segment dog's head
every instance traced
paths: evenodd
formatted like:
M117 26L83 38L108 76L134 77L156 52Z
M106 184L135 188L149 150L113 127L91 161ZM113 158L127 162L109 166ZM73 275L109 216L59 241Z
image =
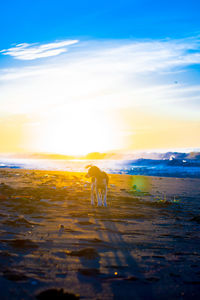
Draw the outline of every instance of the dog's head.
M85 176L85 177L90 178L90 177L94 177L98 178L100 176L101 172L101 171L98 167L90 165L86 166L87 169L88 167L88 172Z

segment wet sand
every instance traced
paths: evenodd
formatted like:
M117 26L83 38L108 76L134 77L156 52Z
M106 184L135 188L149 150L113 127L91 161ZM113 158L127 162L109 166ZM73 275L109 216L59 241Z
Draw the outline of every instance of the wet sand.
M90 205L90 184L83 173L76 173L7 169L0 169L0 279L1 299L59 299L83 299L198 299L200 290L200 179L189 179L167 178L121 175L109 175L108 208Z

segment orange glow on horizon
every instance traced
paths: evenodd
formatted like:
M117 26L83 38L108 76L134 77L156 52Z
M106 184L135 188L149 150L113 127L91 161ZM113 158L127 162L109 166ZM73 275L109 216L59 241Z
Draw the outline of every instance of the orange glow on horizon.
M116 149L123 148L123 138L120 134L120 124L113 114L107 113L103 111L96 110L86 106L78 107L71 106L61 110L59 109L50 114L45 118L41 120L37 128L33 128L34 143L30 146L36 148L38 152L42 152L59 153L69 155L85 155L92 152L107 152Z
M84 155L93 152L98 152L103 153L107 152L124 151L163 149L199 147L197 143L200 139L199 133L198 129L200 125L198 121L184 120L179 120L154 113L141 110L132 109L106 110L98 110L87 105L77 107L70 105L57 109L50 113L34 116L22 115L4 116L0 124L0 137L2 142L0 145L0 152L14 152L51 153L75 156Z

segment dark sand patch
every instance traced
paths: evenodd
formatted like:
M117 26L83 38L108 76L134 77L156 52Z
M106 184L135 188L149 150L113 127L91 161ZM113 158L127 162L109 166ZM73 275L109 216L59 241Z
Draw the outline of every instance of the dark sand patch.
M17 218L13 220L14 219L8 219L4 221L3 220L3 224L13 227L26 227L31 228L36 225L40 225L34 222L28 221L25 217L21 216L20 216L18 217Z
M30 250L34 250L38 248L39 247L37 243L33 242L32 240L26 239L12 239L14 240L9 240L8 239L7 244L16 249L23 251Z
M4 271L3 274L4 277L9 280L17 282L21 281L25 281L28 280L28 277L23 273L17 270L12 269L8 269Z
M85 248L85 249L70 251L66 251L66 254L70 256L75 256L87 259L94 259L99 257L99 255L97 251L95 250L97 249L91 248Z
M53 288L55 289L49 289L41 292L35 297L39 300L58 300L77 300L81 298L77 295L70 293L66 292L62 289L57 289Z

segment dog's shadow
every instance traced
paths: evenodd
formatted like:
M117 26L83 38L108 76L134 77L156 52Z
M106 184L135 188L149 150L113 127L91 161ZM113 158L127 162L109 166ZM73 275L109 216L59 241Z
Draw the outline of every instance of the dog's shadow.
M119 215L117 216L115 208L111 207L91 207L91 216L89 220L93 224L95 231L95 238L87 242L89 246L88 251L94 252L92 257L90 259L80 258L82 266L78 274L80 280L91 283L96 293L106 292L115 297L120 285L122 294L124 290L124 296L125 298L128 291L127 299L129 296L133 299L141 299L141 288L144 284L144 280L143 275L139 267L132 254L132 250L130 243L127 243L124 237L124 232L120 231L120 226L118 223L122 222L126 223L126 220L121 220ZM148 285L148 291L149 299L151 299L151 287ZM132 288L134 284L135 288Z

